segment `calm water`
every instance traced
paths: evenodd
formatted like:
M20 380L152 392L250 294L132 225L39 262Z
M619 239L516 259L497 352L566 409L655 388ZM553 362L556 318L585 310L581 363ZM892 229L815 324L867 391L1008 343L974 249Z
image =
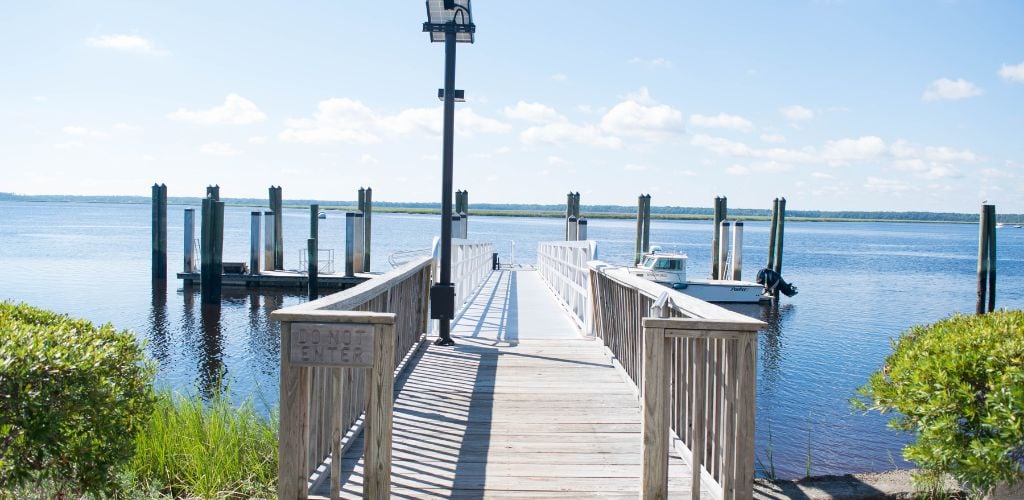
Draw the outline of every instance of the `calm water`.
M777 307L749 306L737 309L770 323L760 340L757 429L758 457L766 466L770 430L776 471L783 477L803 476L809 445L813 474L880 470L905 465L898 456L904 438L885 428L885 418L850 413L847 400L889 352L889 339L911 325L932 322L958 311L974 311L977 226L869 223L788 223L786 227L784 277L799 286L800 294ZM236 399L252 394L269 406L276 405L279 330L268 318L269 311L305 301L301 295L226 289L221 307L201 308L197 291L183 290L174 279L154 290L150 281L150 206L130 205L0 202L0 300L21 301L137 332L160 367L159 381L184 391L208 391L224 372ZM470 220L471 239L492 241L508 263L514 238L516 262L534 262L537 242L559 239L564 227L560 219L477 217ZM437 216L374 214L373 271L389 270L386 258L393 251L427 248L438 227ZM710 223L652 221L651 244L688 253L691 277L709 274ZM998 307L1024 308L1024 230L1008 228L998 231L999 270ZM589 236L599 242L600 259L625 264L632 259L634 221L592 220ZM225 217L225 261L247 261L250 209L227 207ZM285 267L297 268L308 230L308 210L289 210L284 215ZM751 278L766 259L767 223L747 223L744 244L745 277ZM182 206L169 207L169 273L177 272L182 262ZM333 214L320 222L322 248L343 249L343 217Z

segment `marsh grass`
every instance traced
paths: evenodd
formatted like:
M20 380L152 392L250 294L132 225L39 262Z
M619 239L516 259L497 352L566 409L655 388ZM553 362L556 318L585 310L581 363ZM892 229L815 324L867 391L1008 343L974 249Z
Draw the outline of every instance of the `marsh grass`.
M268 418L259 413L250 398L238 406L233 405L223 391L215 393L206 402L199 395L181 395L165 389L158 391L158 398L149 424L136 440L136 451L127 472L139 489L155 489L174 497L229 498L274 497L275 493L278 463L277 434L277 418L274 413Z

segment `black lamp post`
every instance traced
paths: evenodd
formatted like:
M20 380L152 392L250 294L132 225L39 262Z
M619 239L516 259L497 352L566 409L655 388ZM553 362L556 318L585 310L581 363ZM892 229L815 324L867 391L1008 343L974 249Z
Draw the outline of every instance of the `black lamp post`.
M455 344L450 335L450 324L455 312L455 298L454 287L451 281L451 242L452 234L451 217L452 213L454 102L461 99L463 92L455 89L455 67L456 43L473 43L475 30L471 14L470 0L426 0L428 21L423 24L423 31L429 34L431 42L445 42L445 73L444 88L438 92L443 101L443 131L441 225L441 267L438 283L432 286L430 292L431 318L439 320L439 330L436 345L450 346Z

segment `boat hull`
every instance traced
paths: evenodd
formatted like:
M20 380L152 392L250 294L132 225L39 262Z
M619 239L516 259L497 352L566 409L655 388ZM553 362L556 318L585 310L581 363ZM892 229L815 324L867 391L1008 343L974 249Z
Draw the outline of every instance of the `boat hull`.
M752 282L725 280L699 280L695 281L687 281L685 285L673 283L660 283L676 290L707 302L726 303L757 303L764 299L763 292L763 286Z

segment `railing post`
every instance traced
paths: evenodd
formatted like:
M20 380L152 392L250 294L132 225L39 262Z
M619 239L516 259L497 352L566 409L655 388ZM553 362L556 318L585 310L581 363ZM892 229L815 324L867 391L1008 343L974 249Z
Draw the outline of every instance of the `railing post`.
M279 500L304 499L308 496L308 474L307 455L308 443L310 380L308 367L292 365L291 360L291 322L282 322L281 326L280 369L279 464L278 495Z
M669 402L668 356L670 352L663 328L647 328L645 318L643 329L643 357L644 365L642 395L642 467L641 490L643 499L664 499L668 497Z
M371 368L366 415L364 462L364 498L376 500L390 498L393 411L395 324L378 324L375 328L373 368Z

